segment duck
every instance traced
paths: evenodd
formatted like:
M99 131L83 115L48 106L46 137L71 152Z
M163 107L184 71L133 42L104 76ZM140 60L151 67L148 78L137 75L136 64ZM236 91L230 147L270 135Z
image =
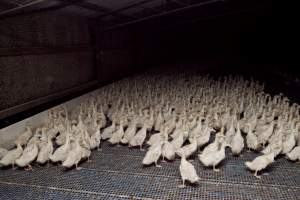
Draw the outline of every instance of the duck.
M185 186L185 181L188 181L193 184L196 183L197 183L201 180L200 179L196 172L195 168L191 163L187 161L185 155L182 154L181 156L181 160L179 168L181 176L182 181L182 185L178 186L181 188L184 188Z
M8 150L3 148L0 148L0 161L8 152Z
M246 138L246 143L249 150L251 149L254 150L258 150L261 146L261 145L258 140L258 138L253 132L252 126L250 124L249 128Z
M129 142L129 147L131 147L140 146L140 150L143 151L142 147L147 135L147 127L148 126L144 125L143 126L134 136Z
M26 170L32 170L32 166L30 165L37 157L39 152L38 145L38 139L36 138L31 144L27 145L22 154L17 160L16 158L16 164L20 167L27 167L25 166L29 167L24 169Z
M83 154L83 150L81 146L80 145L79 141L79 137L77 137L74 142L71 143L71 149L68 154L65 160L63 161L62 166L66 168L70 168L74 166L75 164L76 170L80 170L81 168L78 167L78 164L81 160L84 155Z
M28 142L33 135L32 127L28 125L26 125L25 128L26 129L25 132L24 132L16 139L14 143L17 145L18 144L23 145L21 146L27 145Z
M161 109L158 113L158 115L155 121L154 128L155 131L159 131L160 130L162 125L164 122L163 117L161 111Z
M136 133L137 128L136 125L137 127L137 122L135 118L126 130L122 139L121 138L121 143L124 144L128 144L129 141L133 138Z
M211 129L207 124L203 132L203 133L196 137L197 143L197 145L199 148L205 145L209 142L210 138L212 132L216 132L215 131L212 127Z
M288 133L285 137L285 140L283 142L282 147L283 145L282 152L284 154L286 154L290 152L291 150L292 152L292 150L296 144L296 142L295 137L293 132Z
M206 166L213 166L213 170L216 172L219 172L220 170L215 168L221 161L225 159L225 147L228 145L226 144L228 143L224 142L219 144L222 146L216 151L212 151L207 153L203 153L199 155L199 160Z
M101 135L101 138L104 140L109 139L112 135L112 133L116 130L116 126L114 120L111 125L111 126L108 127L104 129Z
M264 169L272 163L274 162L274 158L275 156L273 152L270 153L265 155L257 156L253 161L249 162L250 161L245 162L245 165L251 170L255 171L254 175L255 177L260 179L261 177L257 175L258 172Z
M160 141L155 142L157 143L152 144L152 145L147 152L142 162L143 165L152 165L150 164L154 163L156 167L162 167L156 163L158 162L158 161L162 153L162 142Z
M185 141L183 135L183 133L182 133L180 134L179 134L177 138L175 138L171 141L171 145L172 144L175 151L175 152L181 148Z
M98 125L95 130L95 132L91 135L89 143L90 143L90 149L92 150L97 148L98 152L100 149L101 137L100 130L100 126L102 125Z
M164 142L163 140L162 149L162 159L164 162L164 158L165 158L170 161L174 160L175 158L175 150L173 145L167 140L165 140Z
M263 131L259 133L258 134L258 142L263 145L264 148L265 146L265 145L273 133L274 127L274 121L272 121L270 125L269 124L268 128Z
M160 131L159 133L158 133L151 135L151 136L147 142L146 143L150 146L156 143L161 141L162 140Z
M231 149L233 155L240 155L244 147L244 140L241 134L239 122L237 125L237 130L234 136L233 137L230 145Z
M42 164L46 163L48 160L48 164L50 160L50 156L52 155L54 149L52 141L52 135L48 135L48 140L46 144L46 145L40 147L40 150L37 157L37 163Z
M299 160L300 162L300 146L296 146L293 150L286 154L286 156L289 160L294 161Z
M121 121L119 125L119 127L112 135L108 141L113 145L115 144L119 144L124 135L124 133L123 122Z
M197 148L197 141L195 137L191 140L191 143L180 148L175 152L178 156L185 155L186 158L190 157L192 154L196 152Z
M205 155L211 153L209 152L214 152L218 150L220 143L223 143L225 140L224 132L224 128L222 125L220 132L216 134L216 136L214 142L213 142L205 147L203 150L202 155Z
M23 149L21 143L17 143L17 148L14 149L7 152L5 156L0 160L0 164L3 166L7 166L12 165L12 168L15 169L15 163L18 158L22 155Z
M56 149L56 151L51 155L50 156L50 160L53 162L57 162L61 161L62 162L66 159L70 149L70 133L67 133L66 136L66 140L65 144Z

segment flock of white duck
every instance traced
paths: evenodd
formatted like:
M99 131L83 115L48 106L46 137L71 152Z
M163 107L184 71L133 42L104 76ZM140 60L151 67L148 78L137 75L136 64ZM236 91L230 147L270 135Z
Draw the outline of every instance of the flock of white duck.
M264 92L264 86L257 82L246 80L241 77L228 76L215 80L208 75L194 75L190 73L167 73L163 75L154 73L146 73L130 79L126 79L102 88L95 95L91 96L71 111L63 107L50 110L47 121L40 127L33 128L28 125L25 132L20 135L15 142L17 148L10 150L0 149L0 164L4 166L12 165L32 169L30 164L35 161L40 164L52 162L61 162L63 167L70 168L74 166L79 169L78 164L84 160L88 160L93 149L100 150L100 140L108 140L112 145L121 144L131 147L149 147L142 163L148 165L154 164L159 167L158 163L161 158L170 161L174 160L176 156L181 157L180 172L184 187L185 181L192 183L198 182L199 178L193 165L187 158L194 154L198 149L202 150L198 157L203 165L212 167L215 172L220 170L215 168L225 157L225 147L230 148L233 155L240 155L246 147L250 150L263 152L252 161L245 162L246 167L254 171L256 177L261 178L256 174L271 164L278 155L283 154L291 161L300 161L299 104L290 104L288 98L281 94L272 97ZM210 142L214 137L214 141Z

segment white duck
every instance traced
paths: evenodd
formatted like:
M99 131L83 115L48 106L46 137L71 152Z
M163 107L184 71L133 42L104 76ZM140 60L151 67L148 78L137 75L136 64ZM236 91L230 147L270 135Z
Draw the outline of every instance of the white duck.
M269 125L267 129L259 133L258 134L258 142L264 146L262 147L264 147L268 140L271 136L273 134L274 126L274 121L272 121L270 125Z
M83 156L83 149L80 145L79 141L79 137L77 137L74 142L71 143L71 150L68 154L66 159L65 160L62 164L63 167L70 168L75 165L77 170L78 170L82 169L78 167L78 163L79 163Z
M17 144L17 148L14 149L7 152L5 156L0 160L0 164L4 166L12 165L13 169L16 169L14 168L16 160L22 155L23 149L21 144Z
M209 142L210 138L212 132L216 132L215 131L212 127L211 129L207 124L203 132L204 133L202 133L198 136L196 138L198 147L201 147L205 145Z
M60 161L62 162L66 159L70 149L70 135L68 132L66 135L66 143L58 148L51 156L50 154L50 159L52 162L56 162Z
M233 137L230 145L232 152L233 155L240 155L244 147L244 140L241 134L239 122L237 125L237 130L234 136Z
M15 144L18 145L16 144L21 144L21 146L27 145L27 144L29 140L33 135L33 132L31 126L27 126L25 127L26 129L24 133L23 133L16 139Z
M90 149L92 150L96 148L97 148L98 151L100 148L101 139L100 128L101 125L98 125L96 128L95 132L91 135L90 140Z
M181 155L181 160L180 167L179 167L182 180L182 185L180 186L178 186L182 188L185 187L185 181L189 181L191 183L195 183L199 182L200 179L196 172L195 168L191 163L187 161L185 155Z
M246 137L246 142L248 149L257 150L261 147L260 142L259 144L258 138L253 132L252 126L250 124L249 129L249 130Z
M104 140L109 139L112 135L112 133L116 130L116 126L114 120L111 125L111 126L108 127L104 129L101 135L101 138Z
M183 133L181 133L176 137L178 138L174 138L171 142L171 143L173 146L175 151L176 151L181 148L185 141L183 135Z
M152 145L156 143L161 141L162 139L161 133L160 132L158 133L152 134L149 139L146 143L151 146Z
M37 161L39 164L43 164L50 160L50 156L52 155L54 148L53 149L52 136L50 135L48 135L48 140L46 145L45 146L41 146L37 159Z
M147 126L144 125L134 136L129 142L129 147L131 147L140 146L140 150L143 150L142 147L146 137L147 133Z
M164 162L164 158L165 158L170 161L175 159L175 151L174 147L171 143L166 140L163 142L162 149L162 157Z
M121 120L119 127L112 135L109 140L110 143L114 145L115 144L119 144L124 135L124 132L123 123Z
M39 152L38 145L37 137L31 144L27 145L22 154L16 161L16 163L19 167L23 167L27 166L29 167L24 170L32 170L32 168L30 164L35 160L38 155Z
M8 150L3 148L0 148L0 161L8 152Z
M256 157L253 161L249 162L245 162L245 165L251 170L255 171L254 177L255 176L257 178L262 178L256 174L260 171L264 169L269 165L274 162L274 156L275 156L273 152L272 152L269 154L263 155Z
M137 124L137 120L134 118L132 122L131 122L129 126L126 130L122 139L121 138L121 143L125 144L129 144L127 143L133 138L136 133L137 127L136 128Z
M197 148L197 139L196 141L195 136L191 141L191 143L182 147L177 150L176 149L176 153L178 156L185 155L186 158L190 157L192 154L196 152Z
M205 154L200 154L199 156L199 160L206 166L213 166L213 170L217 172L219 172L219 169L214 168L223 160L224 160L225 156L225 152L226 142L224 142L220 144L221 146L217 151L213 151Z
M283 145L282 152L283 154L287 154L288 153L293 149L296 144L296 142L295 137L293 132L291 132L286 135L282 145Z
M153 163L155 163L156 168L157 167L162 167L156 163L158 162L158 161L162 153L162 143L161 141L157 141L154 145L153 143L152 145L147 152L142 162L144 166L145 165L149 165Z
M292 151L286 154L287 158L292 161L294 161L299 160L300 162L300 146L296 146Z

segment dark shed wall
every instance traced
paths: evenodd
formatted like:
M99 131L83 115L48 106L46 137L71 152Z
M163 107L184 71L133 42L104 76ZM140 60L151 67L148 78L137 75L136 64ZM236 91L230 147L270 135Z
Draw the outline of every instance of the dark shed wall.
M87 22L81 19L59 15L53 12L46 12L0 20L0 114L0 118L5 116L37 105L54 99L63 96L64 91L72 92L73 89L77 90L97 79L94 63L94 56L92 50ZM30 103L33 99L35 103ZM44 99L39 101L40 97ZM34 49L39 46L39 49ZM61 93L58 95L54 94Z

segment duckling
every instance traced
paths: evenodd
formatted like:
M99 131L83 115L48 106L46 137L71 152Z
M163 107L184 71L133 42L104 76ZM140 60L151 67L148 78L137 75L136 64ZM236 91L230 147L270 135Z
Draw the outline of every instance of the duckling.
M95 132L94 132L90 138L90 147L92 151L94 149L97 148L97 150L100 150L100 144L101 140L100 127L102 125L98 125Z
M195 151L196 153L197 147L197 141L195 137L190 141L192 141L191 143L182 147L177 150L176 149L176 153L179 157L181 155L185 155L186 158L190 157Z
M178 186L181 188L184 188L185 186L185 181L189 181L191 183L195 183L199 182L200 179L196 172L195 168L191 163L187 161L185 155L181 155L181 160L180 167L179 167L182 180L182 185Z
M131 147L140 146L140 150L144 151L143 150L142 147L147 134L147 126L144 125L135 135L129 142L129 147Z
M244 147L244 140L241 134L239 122L237 125L237 131L233 137L230 145L232 152L233 155L240 155L240 154L242 151Z
M20 144L22 146L27 145L27 144L29 140L33 135L32 129L31 126L27 126L24 128L26 128L25 132L20 135L16 140L14 143L17 145L18 144Z
M62 164L63 167L70 168L75 165L77 170L78 170L82 169L78 167L78 163L79 163L83 156L83 150L81 146L80 145L79 141L79 137L77 137L74 142L71 143L71 150L68 154L66 159L65 160Z
M231 122L230 127L227 131L225 135L226 137L225 141L226 141L227 146L231 146L230 145L236 132L235 133L234 123L233 125L234 120L232 118Z
M17 144L17 148L14 149L7 152L5 156L0 160L0 164L3 166L13 165L12 166L14 170L15 168L15 163L18 158L22 155L23 149L21 144Z
M0 161L8 152L8 150L3 148L0 148Z
M38 155L39 151L38 146L38 142L37 137L31 144L27 145L22 154L16 161L16 163L19 167L23 167L27 166L29 167L24 170L32 170L32 166L29 164L35 160Z
M50 156L52 155L54 149L53 146L52 139L52 135L48 135L48 140L46 145L41 147L40 148L39 155L38 153L37 161L39 164L43 164L50 160Z
M255 175L255 177L260 179L261 177L257 175L258 171L260 171L264 169L269 165L274 162L274 153L272 152L269 154L263 155L256 157L253 161L249 162L245 162L245 165L251 170L255 171L254 177Z
M300 160L300 146L295 147L291 152L290 152L286 154L287 158L292 161L296 161L297 159Z
M123 123L121 120L118 130L115 131L112 135L109 140L110 143L114 145L115 144L119 144L124 135L124 132Z
M217 151L213 151L205 154L203 153L199 155L199 160L206 166L213 166L213 170L216 172L219 172L220 170L215 168L223 159L224 161L225 155L225 148L227 144L228 143L225 142L221 143L221 147Z
M157 143L152 144L152 145L147 152L142 162L144 166L145 165L149 165L153 163L155 163L156 168L157 167L162 167L156 163L158 162L158 161L162 153L162 142L160 141L155 142Z
M112 135L112 133L116 130L116 126L114 120L111 125L111 126L108 127L104 129L101 135L101 138L104 140L109 139Z
M66 135L66 143L58 148L56 150L51 156L50 154L50 159L52 162L56 162L60 161L62 162L66 159L70 149L70 135L68 132Z
M137 122L135 118L126 130L122 139L121 138L121 143L124 144L128 144L129 141L133 138L136 133L137 126L136 128Z
M283 154L287 154L288 153L293 149L296 144L296 142L295 137L293 132L290 133L289 132L287 136L286 134L285 141L284 139L282 146L283 144L282 152Z

